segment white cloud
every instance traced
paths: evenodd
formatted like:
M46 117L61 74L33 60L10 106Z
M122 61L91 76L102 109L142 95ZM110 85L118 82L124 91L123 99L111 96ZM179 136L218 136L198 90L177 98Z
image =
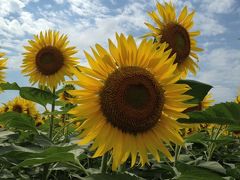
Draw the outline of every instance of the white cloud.
M234 6L236 2L235 0L202 0L200 8L204 11L208 11L210 13L228 13L232 12Z
M70 4L70 9L75 13L76 13L81 16L90 17L88 18L97 17L101 17L108 13L108 8L103 5L99 0L87 0L89 1L83 0L68 0L68 1Z
M11 13L20 12L22 8L23 9L29 2L29 0L6 0L8 1L4 0L1 0L0 3L0 16L3 17L7 16Z
M199 28L201 31L201 35L206 36L211 36L218 35L223 33L227 30L225 26L224 26L213 16L206 13L202 13L200 11L197 15L195 20L197 28Z
M196 79L200 81L208 83L214 86L214 90L213 91L216 97L217 101L220 101L233 100L236 95L237 90L240 85L239 73L240 65L240 61L239 59L240 55L240 51L237 49L232 49L218 48L205 53L201 58L200 68L201 68Z
M63 4L64 2L64 0L53 0L58 4Z

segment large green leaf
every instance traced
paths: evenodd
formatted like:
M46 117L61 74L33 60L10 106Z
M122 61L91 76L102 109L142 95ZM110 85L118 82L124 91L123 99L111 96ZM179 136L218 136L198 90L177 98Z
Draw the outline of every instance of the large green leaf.
M222 103L214 105L215 106L210 107L204 111L200 112L201 111L191 112L187 114L191 117L188 119L178 119L179 122L184 123L212 123L216 124L229 125L233 124L236 125L240 125L240 105L236 103L232 102L225 102L227 103Z
M178 83L181 84L186 84L190 86L191 88L190 90L185 93L188 94L194 97L194 98L188 101L190 103L195 103L197 104L201 102L208 93L212 87L213 86L204 83L193 80L179 80Z
M67 146L56 146L50 147L44 150L40 148L36 149L37 148L26 148L19 146L17 146L13 144L13 145L4 146L0 146L0 157L3 157L7 159L11 159L17 162L17 161L20 162L17 167L34 166L40 165L42 164L58 162L63 162L67 163L68 162L73 163L77 165L79 164L79 160L77 159L77 155L79 156L80 153L73 152L71 151L77 148L75 147L79 147L75 145Z
M143 180L143 178L138 177L134 175L126 174L93 174L91 175L82 179L86 180Z
M0 89L5 90L20 90L20 88L16 82L12 83L6 82L8 83L0 83Z
M2 123L6 126L12 128L14 128L20 130L29 130L37 133L37 129L36 129L34 121L31 117L26 114L15 112L8 112L0 114L0 123Z
M56 96L50 92L49 91L45 91L37 88L29 87L21 87L20 90L20 96L25 99L30 100L34 102L38 103L44 106L45 106L49 103L50 105L53 101L53 100L57 98L57 96Z
M220 175L217 173L209 169L199 167L191 165L189 165L182 163L177 163L176 167L179 172L180 170L181 175L176 179L183 180L207 180L205 179L214 180L224 180L224 178Z
M22 162L18 164L18 168L20 166L24 167L29 166L35 166L48 163L61 162L71 162L76 163L76 159L73 153L63 152L57 152L53 154L48 154L50 155L46 156L31 158L27 159Z

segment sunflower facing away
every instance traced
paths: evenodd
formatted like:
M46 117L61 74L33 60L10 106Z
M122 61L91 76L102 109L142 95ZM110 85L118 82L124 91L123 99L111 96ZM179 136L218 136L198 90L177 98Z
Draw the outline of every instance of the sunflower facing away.
M164 144L172 142L178 144L182 144L183 140L179 134L179 125L176 120L178 118L187 118L189 117L181 112L192 105L182 103L192 97L184 94L190 87L184 84L174 84L179 80L180 76L174 73L177 65L174 65L175 55L169 57L171 50L166 51L167 44L164 42L156 52L157 45L151 40L143 40L138 47L132 36L124 37L126 36L116 34L117 46L109 39L109 51L105 50L102 46L96 43L96 50L92 47L93 57L86 52L85 55L91 68L79 66L80 71L76 69L73 69L75 76L79 79L71 82L80 87L78 90L70 90L67 92L76 97L71 99L72 103L79 104L69 112L77 117L83 116L87 119L82 123L78 129L83 131L80 136L81 140L79 142L80 145L87 144L93 140L90 150L96 150L93 157L98 157L104 155L107 151L111 152L113 160L111 169L116 170L118 166L127 160L131 155L131 163L133 167L139 154L141 165L143 165L148 162L148 153L152 153L158 162L160 159L159 152L163 153L171 160L173 158Z
M145 35L147 37L153 36L158 43L167 42L169 45L168 49L172 49L171 55L176 54L175 62L177 65L176 73L181 73L183 78L187 77L188 70L195 75L197 70L198 66L195 61L196 58L198 61L198 55L195 53L203 50L197 46L197 42L194 38L199 35L200 35L200 31L189 32L194 23L193 20L194 12L188 13L187 7L184 7L177 19L176 14L176 10L172 3L165 3L165 5L161 5L158 1L156 6L158 13L154 11L148 13L153 20L156 24L156 27L148 23L145 23L152 32Z
M68 47L69 42L66 35L60 35L59 32L50 30L44 32L46 33L41 32L40 35L35 35L33 40L29 40L29 46L25 46L26 51L24 54L22 69L23 67L22 72L28 76L30 76L30 82L34 84L38 83L41 85L45 85L51 88L51 89L55 88L60 83L65 80L64 77L65 75L72 76L71 68L77 64L78 58L72 57L76 52L75 47Z
M0 83L3 83L4 81L5 76L5 72L2 70L6 69L6 64L7 58L3 57L5 56L5 53L1 53L0 51Z
M196 132L200 132L198 131L202 129L208 130L213 128L218 126L213 124L208 124L206 123L204 124L188 124L184 125L182 124L183 127L185 127L182 132L182 135L185 136L192 134ZM196 106L191 107L185 110L184 112L185 112L202 111L206 109L212 105L214 101L214 100L211 93L208 93L200 103Z

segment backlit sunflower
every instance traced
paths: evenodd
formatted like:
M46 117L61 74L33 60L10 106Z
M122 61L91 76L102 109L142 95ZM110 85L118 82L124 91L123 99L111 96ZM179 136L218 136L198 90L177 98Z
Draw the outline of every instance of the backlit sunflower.
M5 76L5 72L2 70L6 69L6 64L7 58L3 57L5 56L5 53L0 53L0 83L3 83L4 81Z
M26 51L24 54L24 58L22 68L22 73L23 73L30 77L30 82L34 84L38 83L41 85L46 85L52 89L57 87L56 86L64 80L65 75L72 76L71 68L77 64L78 58L72 57L77 51L76 51L75 47L68 47L69 42L66 35L60 35L59 32L49 30L44 32L46 33L41 32L40 35L35 35L33 40L29 40L29 46L25 46Z
M163 143L171 143L182 144L183 140L179 134L179 125L176 120L178 118L189 118L182 111L191 106L183 102L193 97L182 94L189 90L189 85L175 83L180 77L174 73L177 64L174 65L175 55L169 58L169 51L165 51L167 46L164 42L156 52L157 44L153 44L152 40L143 40L138 47L132 36L124 37L126 36L116 34L117 46L109 39L109 51L105 50L102 46L96 43L96 50L92 48L93 57L86 52L84 52L91 68L83 67L79 67L80 71L76 69L73 69L75 76L79 79L71 82L81 87L80 89L67 91L72 95L76 97L71 99L72 102L79 105L68 112L78 117L85 116L85 119L78 129L83 131L80 136L79 144L82 145L94 141L90 150L96 150L93 157L99 157L110 151L113 158L112 169L116 170L118 166L127 160L131 155L131 162L132 166L136 163L136 156L140 155L140 163L143 165L148 162L148 153L152 153L156 160L160 160L159 152L163 153L171 160L173 160L171 155Z
M188 70L195 75L197 70L198 66L195 61L196 58L198 61L198 55L195 53L203 50L197 46L197 42L194 38L199 35L200 35L200 31L189 32L193 26L194 22L193 21L193 17L195 12L188 13L187 7L184 7L177 19L176 14L176 10L172 3L166 3L163 5L157 2L156 6L158 13L154 11L148 13L153 20L156 24L156 27L148 23L145 23L152 32L145 35L145 37L153 36L156 42L160 43L167 42L169 45L168 49L172 49L171 55L176 53L176 57L174 63L178 64L176 69L177 73L181 73L183 78L187 77Z

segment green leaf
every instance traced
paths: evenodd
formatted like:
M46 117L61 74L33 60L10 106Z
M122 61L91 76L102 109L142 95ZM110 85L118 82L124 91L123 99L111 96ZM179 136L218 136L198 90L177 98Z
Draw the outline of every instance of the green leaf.
M209 161L205 162L200 162L202 163L198 164L198 168L199 167L211 170L212 171L223 174L225 175L226 173L226 169L219 163L215 161Z
M53 101L53 100L57 98L57 96L56 96L50 92L49 91L45 91L37 88L27 87L21 87L20 90L20 96L25 99L30 100L37 103L43 105L41 106L45 106L49 103L50 105Z
M213 86L204 83L193 80L180 80L176 83L182 84L186 84L190 86L191 88L190 90L185 93L194 97L194 98L188 101L190 103L197 104L201 102L208 93L212 87Z
M188 119L178 119L178 122L183 123L211 123L216 124L229 125L233 124L236 125L240 125L240 105L236 103L232 102L225 102L227 103L222 103L214 105L215 106L210 107L204 111L200 112L201 111L191 112L187 114L191 117Z
M197 132L199 133L195 133L186 137L185 140L185 142L190 143L201 143L207 139L208 139L208 136L206 132Z
M61 153L56 152L55 154L51 154L48 156L38 157L34 158L30 158L25 160L17 165L18 167L20 166L24 167L29 166L35 166L47 163L62 162L71 162L76 163L76 160L74 154L66 152L59 152Z
M93 174L91 175L82 179L86 180L143 180L143 178L138 177L134 175L126 174Z
M47 163L60 162L70 162L75 164L79 164L79 160L78 160L76 155L74 153L70 152L78 146L74 145L68 146L61 147L63 146L56 146L50 147L45 150L39 149L33 148L35 149L20 147L22 146L11 145L10 146L6 146L6 147L2 146L0 152L1 157L3 157L16 160L21 161L17 166L18 167L33 166L35 166ZM79 152L78 155L80 154Z
M6 82L8 83L0 83L0 89L5 90L20 90L20 88L16 82L12 83Z
M8 112L0 114L0 123L2 123L8 127L13 128L20 130L29 130L37 133L37 129L36 129L34 121L31 117L26 114L15 112Z
M9 136L15 134L15 132L6 130L2 131L0 129L0 139L7 139L8 137Z
M176 179L183 180L207 180L205 179L214 180L225 180L219 174L208 169L203 168L190 165L185 164L183 163L179 163L179 161L176 165L176 167L181 173L180 177L179 177Z

